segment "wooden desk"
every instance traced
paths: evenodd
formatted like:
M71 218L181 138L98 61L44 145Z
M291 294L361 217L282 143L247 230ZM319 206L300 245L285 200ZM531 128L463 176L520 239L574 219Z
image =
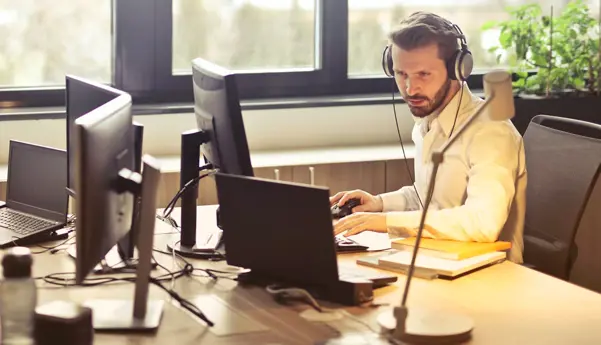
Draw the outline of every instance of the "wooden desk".
M464 313L474 318L475 327L471 344L530 344L562 344L601 344L601 295L574 285L509 262L506 262L452 281L414 279L408 301L409 307L418 306ZM376 317L387 306L376 308L347 308L355 317L327 323L312 323L297 316L306 306L281 306L259 287L239 287L236 282L223 279L215 281L209 278L187 277L176 280L174 289L184 297L190 299L201 298L199 306L217 325L211 330L184 311L163 292L153 285L150 289L150 297L167 300L161 326L155 335L95 334L95 344L268 344L388 344L363 323L378 331ZM39 303L60 299L83 301L87 298L132 298L133 284L108 285L95 287L53 288L40 281ZM74 272L74 262L63 250L55 254L44 253L35 256L34 275L40 276L56 272ZM232 320L232 315L253 320L264 327L265 331L221 336L217 334ZM376 303L399 304L406 276L400 275L396 284L376 290ZM215 225L214 206L200 206L198 220L205 232ZM157 220L157 233L163 233L155 237L155 248L165 250L166 243L173 238L170 227ZM225 262L190 260L197 268L224 268ZM155 253L155 258L171 270L178 270L171 256ZM345 255L338 257L343 265L355 265L354 260L358 255Z

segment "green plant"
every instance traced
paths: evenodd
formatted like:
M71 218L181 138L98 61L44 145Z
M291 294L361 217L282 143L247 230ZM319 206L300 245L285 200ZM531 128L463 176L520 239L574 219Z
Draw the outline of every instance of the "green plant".
M499 45L488 50L496 54L499 63L504 51L508 54L507 61L517 77L513 85L518 93L552 96L579 93L598 93L600 88L598 81L600 67L599 50L599 34L597 21L590 15L588 5L581 0L576 0L567 4L560 15L553 15L553 8L550 16L544 15L539 4L529 4L507 9L510 19L499 22L487 22L481 30L500 29Z

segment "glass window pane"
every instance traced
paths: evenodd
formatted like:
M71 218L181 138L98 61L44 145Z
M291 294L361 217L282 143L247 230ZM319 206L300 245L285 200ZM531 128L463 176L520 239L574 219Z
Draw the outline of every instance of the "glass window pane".
M233 70L277 70L297 68L315 68L315 0L173 0L173 73L190 73L192 60L198 56Z
M484 23L493 20L505 20L509 18L505 7L535 3L531 0L368 0L349 0L349 49L348 53L349 63L348 71L349 75L384 75L381 65L382 52L387 42L387 33L403 18L417 11L427 11L435 13L444 17L459 25L466 36L468 45L473 55L475 63L475 70L482 70L492 67L500 67L496 62L496 53L488 53L488 48L498 45L499 31L492 30L484 32L480 29ZM571 0L540 0L535 2L540 4L544 11L550 12L550 6L554 5L554 13L558 13ZM597 17L599 10L597 1L589 0L592 15Z
M0 0L0 87L16 87L64 85L65 74L72 74L102 82L111 82L111 44L111 15L112 5L110 0L57 0L51 1L29 0Z

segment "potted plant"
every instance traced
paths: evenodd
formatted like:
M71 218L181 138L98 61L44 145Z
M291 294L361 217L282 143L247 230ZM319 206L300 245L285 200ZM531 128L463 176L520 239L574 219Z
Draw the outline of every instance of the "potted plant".
M601 69L599 46L599 23L590 15L588 5L581 0L569 2L558 16L553 14L553 7L549 16L543 14L540 5L535 3L506 9L511 17L507 21L485 23L483 30L499 29L499 45L488 50L497 55L497 62L505 59L515 76L514 82L516 113L513 122L522 134L532 117L539 114L545 114L575 118L601 124L601 103L599 79L599 73Z

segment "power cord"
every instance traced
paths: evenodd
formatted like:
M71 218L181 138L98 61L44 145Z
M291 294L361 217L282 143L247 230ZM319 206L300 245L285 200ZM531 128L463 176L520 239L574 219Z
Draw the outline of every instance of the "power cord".
M379 335L379 331L375 330L368 324L343 309L337 309L322 307L311 294L305 289L293 287L284 288L277 285L268 285L265 290L276 299L280 303L287 299L305 302L316 310L321 313L339 313L366 327L371 331Z
M193 272L189 274L192 276L201 277L207 277L211 278L215 280L220 279L226 279L235 281L239 280L236 278L232 278L231 275L238 275L238 272L231 272L213 269L207 268L200 269L198 268L193 268ZM176 253L175 251L169 252L157 249L153 249L153 251L163 254L167 255L171 255L176 258L183 262L184 266L188 265L192 266L190 262L188 261L182 256ZM193 273L198 271L207 274L202 276Z
M170 281L186 276L193 276L195 271L201 271L206 273L208 277L216 280L220 278L236 280L237 279L226 276L221 276L215 273L232 274L231 272L219 271L220 270L194 268L187 260L178 255L178 257L184 264L181 270L173 272L161 265L153 257L153 261L167 273L154 277L149 277L149 282L157 286L166 292L181 305L180 306L193 314L210 326L214 325L198 307L189 301L185 299L172 289L165 287L161 282ZM41 280L48 284L63 287L89 287L112 283L125 282L135 282L135 275L130 274L126 277L88 277L80 284L76 284L73 272L60 272L34 278L37 280ZM171 255L171 253L155 249L153 251L168 255ZM114 273L119 273L118 268Z
M155 277L150 277L149 282L157 286L166 292L180 304L184 308L199 318L210 326L214 326L214 323L206 317L199 308L192 303L183 298L176 292L163 286L160 282L167 280L176 279L188 275L193 271L193 267L191 265L178 272L171 272ZM108 277L86 278L83 283L78 285L74 282L73 273L66 272L52 274L36 279L40 279L49 284L64 287L82 286L84 287L97 286L110 283L121 282L135 282L135 276L127 277Z
M35 244L35 246L42 248L42 250L36 251L32 251L31 254L40 254L44 253L49 252L52 254L54 254L60 250L59 248L64 245L69 244L68 242L74 239L74 236L69 236L69 235L76 230L72 227L70 227L66 234L67 234L68 237L57 244L52 246L45 246L41 244Z
M157 218L161 220L171 224L175 228L179 230L179 226L175 220L170 216L177 202L181 197L184 192L189 188L194 187L198 184L200 180L208 176L215 174L219 170L215 169L212 169L212 164L206 164L199 168L200 172L199 176L187 182L176 194L171 200L163 211L163 215L157 215Z

